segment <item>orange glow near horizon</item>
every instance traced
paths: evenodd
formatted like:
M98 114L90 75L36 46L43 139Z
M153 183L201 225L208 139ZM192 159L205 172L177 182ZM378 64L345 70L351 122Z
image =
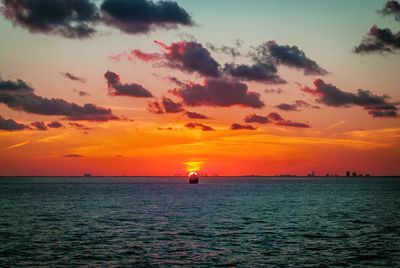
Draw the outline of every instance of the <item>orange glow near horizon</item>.
M190 173L195 173L199 171L202 166L204 162L202 161L189 161L187 162L183 162L183 163L186 167L186 171Z

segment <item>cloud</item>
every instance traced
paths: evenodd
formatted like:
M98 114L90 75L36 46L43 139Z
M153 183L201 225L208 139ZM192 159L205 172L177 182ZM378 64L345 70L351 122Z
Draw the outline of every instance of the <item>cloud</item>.
M388 28L382 29L375 25L371 27L369 32L363 39L361 43L353 49L353 53L354 52L358 54L381 53L387 52L390 53L394 53L398 50L400 50L400 31L395 34Z
M147 110L152 113L157 114L162 114L164 113L162 105L163 104L157 101L151 101L153 102L148 102L148 106Z
M140 34L147 33L158 28L169 29L173 29L180 25L190 26L194 24L189 14L174 1L161 1L155 2L148 0L106 0L101 4L100 9L96 6L96 0L1 0L3 5L0 9L1 14L15 25L25 28L31 33L40 33L50 35L56 35L67 38L76 39L81 39L93 37L97 31L95 26L101 23L118 29L125 33L132 34Z
M284 79L280 78L277 72L276 66L272 64L259 63L252 65L244 65L246 64L237 65L232 63L230 64L225 64L224 71L231 76L244 80L249 81L254 81L271 84L283 84L288 83Z
M391 117L396 118L398 115L396 110L371 110L367 112L374 117Z
M246 107L260 108L265 106L260 98L260 94L253 92L249 92L246 84L230 79L231 80L223 79L210 79L206 78L202 85L194 83L186 84L181 87L168 91L172 94L181 98L184 104L188 106L197 106L204 105L218 107L227 107L235 105Z
M44 122L41 122L37 121L30 124L35 127L37 130L46 131L47 129L46 124L45 126Z
M86 130L90 130L90 128L85 126L85 125L77 123L70 122L69 125L72 126L73 126L79 129Z
M137 49L130 51L132 55L141 60L145 62L153 61L160 58L159 54L155 53L146 53L141 51Z
M245 121L247 123L258 123L265 124L270 122L270 121L267 116L262 116L254 114L248 114L250 115L246 116Z
M374 117L380 117L374 115L378 115L391 114L396 113L397 117L396 107L385 100L390 98L386 95L379 96L372 93L371 91L359 89L358 90L357 94L349 92L345 92L341 90L334 85L325 83L322 79L316 79L314 82L315 89L312 89L306 86L301 88L302 91L318 97L317 101L324 104L328 106L339 107L349 107L353 105L360 106L367 110L370 110L369 114L373 115ZM387 112L381 113L377 112L382 110L392 110L393 112L389 113Z
M27 127L26 125L18 123L12 119L4 119L1 115L0 118L0 130L4 130L13 131L26 129Z
M76 76L68 72L61 72L62 75L67 78L71 80L76 81L83 83L86 83L86 79L85 79L81 77Z
M169 98L165 97L163 97L161 101L158 101L148 102L148 111L156 114L171 113L176 113L183 112L184 110L181 103L174 102L174 101Z
M205 115L195 112L186 111L184 114L189 118L192 119L211 119Z
M378 12L386 16L393 15L397 21L400 21L400 3L396 1L387 1L383 9L379 11Z
M281 103L281 104L274 106L277 108L281 110L288 111L298 111L297 107L298 106L294 104L294 105L289 104L285 103Z
M160 131L165 130L171 131L174 130L176 130L171 127L164 128L162 127L157 127L157 130L162 130Z
M197 127L201 127L199 128L203 131L215 131L211 126L203 125L205 124L195 123L187 123L185 126L190 129L195 129Z
M166 0L155 2L147 0L105 0L101 6L101 10L104 16L104 20L107 25L117 28L121 31L128 34L137 34L148 33L156 28L161 28L168 29L175 28L179 25L192 26L193 22L189 14L175 2Z
M145 62L154 62L154 66L171 68L180 70L187 73L193 73L195 72L203 76L210 77L220 77L219 63L213 58L208 50L200 43L192 41L188 41L172 42L169 46L161 42L155 41L153 42L162 48L162 53L147 53L138 49L132 50L129 53L125 51L115 56L109 56L110 59L120 61L121 59L126 57L129 61L133 61L136 58Z
M84 96L90 96L90 93L86 91L80 90L78 90L74 89L73 91L77 93L78 93L78 95L83 97Z
M83 155L75 154L66 154L68 155L63 155L63 157L73 158L77 158L84 157Z
M109 95L114 96L122 96L141 97L148 98L153 96L149 91L141 86L141 85L133 83L129 84L121 84L119 75L113 72L109 71L107 71L104 75L105 79L106 78L109 91Z
M281 110L288 111L299 111L299 108L304 107L310 107L311 105L305 101L301 100L297 100L294 104L281 103L281 104L274 106L277 108ZM313 105L312 108L315 108ZM318 106L317 110L319 108Z
M279 45L274 41L268 41L255 48L256 53L253 53L253 59L258 62L273 62L277 65L284 65L286 66L304 70L304 75L325 75L329 73L317 64L316 62L308 58L303 51L296 46L282 45L284 46Z
M294 122L290 120L284 120L281 115L275 112L272 112L267 115L269 116L263 116L254 114L250 114L245 117L244 121L247 123L256 123L265 124L272 123L276 125L282 126L286 126L302 128L309 128L310 126L309 124Z
M234 58L242 55L242 54L239 49L242 45L243 44L243 40L237 39L236 38L234 46L231 46L223 45L220 47L218 47L214 45L211 43L207 43L206 45L211 51L215 52L219 52L230 56Z
M276 89L265 89L264 92L267 93L274 93L279 94L286 93L286 91L282 90L284 89L278 88Z
M172 76L168 76L168 80L173 83L174 83L179 86L181 86L185 84L177 78Z
M366 106L371 105L383 105L387 104L386 99L389 97L385 95L382 96L374 95L371 91L359 89L357 94L349 92L345 92L334 86L335 85L325 83L322 79L316 79L314 82L315 89L313 89L306 87L301 88L302 91L318 97L317 101L324 104L328 106L341 107L348 107L352 105Z
M207 49L203 47L201 43L189 41L182 41L170 44L170 46L160 42L154 40L154 42L162 47L163 51L162 57L164 61L163 65L167 67L179 69L182 71L190 73L196 72L201 75L205 76L214 77L219 77L220 73L218 69L220 64L214 59L212 57L210 53Z
M293 122L289 120L280 120L274 123L277 125L286 126L301 128L310 128L310 125L308 124L296 122Z
M244 129L249 130L256 130L256 128L250 125L242 125L237 123L233 123L230 128L232 130L240 130Z
M44 115L56 115L65 116L66 119L71 120L105 121L119 119L114 114L113 116L111 109L107 109L91 104L85 104L82 106L74 103L70 103L62 99L54 98L49 99L36 95L33 88L29 87L26 83L21 80L17 80L16 82L10 81L0 81L0 102L5 104L10 108L14 110L21 110L30 113Z
M39 33L52 35L56 35L68 38L77 38L81 39L91 37L96 31L92 26L100 19L97 6L88 0L76 0L72 1L68 0L2 0L3 6L0 11L5 18L13 22L13 24L27 29L32 33Z
M47 127L52 128L63 128L64 126L60 123L58 121L54 121L52 122L47 124Z

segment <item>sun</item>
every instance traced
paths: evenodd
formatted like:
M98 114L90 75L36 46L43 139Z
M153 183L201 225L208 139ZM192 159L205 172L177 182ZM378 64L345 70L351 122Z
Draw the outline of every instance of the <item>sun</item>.
M198 175L197 172L189 172L188 177L193 177Z

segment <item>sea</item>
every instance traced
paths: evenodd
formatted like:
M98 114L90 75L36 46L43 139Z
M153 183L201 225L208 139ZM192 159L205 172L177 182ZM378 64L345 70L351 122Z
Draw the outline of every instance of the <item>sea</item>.
M212 267L220 266L235 267L400 267L400 178L371 178L245 177L200 177L199 184L189 184L187 178L179 177L1 177L0 182L0 267L36 266L45 267L85 266L92 267Z

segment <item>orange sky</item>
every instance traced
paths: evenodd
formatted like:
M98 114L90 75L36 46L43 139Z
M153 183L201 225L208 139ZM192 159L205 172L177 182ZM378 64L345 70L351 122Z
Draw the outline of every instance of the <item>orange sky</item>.
M234 175L264 175L287 174L306 175L314 170L317 175L333 174L344 175L347 170L378 175L400 175L400 122L397 113L400 97L398 78L400 59L398 53L375 53L357 54L353 51L373 24L399 31L400 24L390 17L384 18L375 13L385 2L367 1L361 6L356 3L339 3L332 8L318 1L314 3L316 12L286 1L275 5L270 3L236 4L224 9L228 1L221 1L212 9L207 9L193 1L176 1L190 16L194 23L157 27L144 34L128 33L109 25L100 25L95 36L74 39L55 33L29 31L28 27L0 15L0 31L5 34L0 46L0 175L81 175L85 173L96 175L164 175L185 174L189 171L198 171L203 174ZM30 107L24 102L29 98L57 103L63 101L83 107L89 103L101 109L111 109L112 118L100 121L69 116L63 109L55 108L58 112L48 112L46 107ZM255 66L267 56L274 59L275 70L270 72L287 83L256 80L230 72L228 67L234 68L240 65ZM299 53L294 60L273 54L273 48ZM269 123L245 122L245 118L254 114L267 118ZM163 98L169 98L180 110L171 112L162 104ZM255 55L255 49L273 40L269 45L267 55ZM16 92L9 84L17 85L19 78L26 84L23 93ZM194 112L207 116L207 119L189 119L185 112ZM6 129L8 118L21 125L19 130ZM223 52L223 45L239 51L240 56L233 56ZM16 104L10 104L3 93L17 96ZM112 81L105 75L107 71L120 77L117 83ZM301 102L292 110L278 108L280 104L294 105ZM149 102L161 105L159 112L149 108ZM251 129L231 129L234 123ZM40 130L33 122L42 122L46 129ZM330 99L332 90L343 99ZM50 123L57 121L62 127L49 127ZM278 113L282 119L274 119L269 113ZM223 9L227 21L218 19ZM367 101L358 93L369 92ZM396 114L379 115L388 109ZM295 25L285 18L297 18ZM324 82L320 88L316 82L317 78ZM68 78L65 73L73 74L77 79ZM198 87L202 93L190 93ZM238 17L240 8L247 11ZM263 9L270 16L262 16ZM329 8L329 14L320 15ZM173 76L177 82L170 81Z

